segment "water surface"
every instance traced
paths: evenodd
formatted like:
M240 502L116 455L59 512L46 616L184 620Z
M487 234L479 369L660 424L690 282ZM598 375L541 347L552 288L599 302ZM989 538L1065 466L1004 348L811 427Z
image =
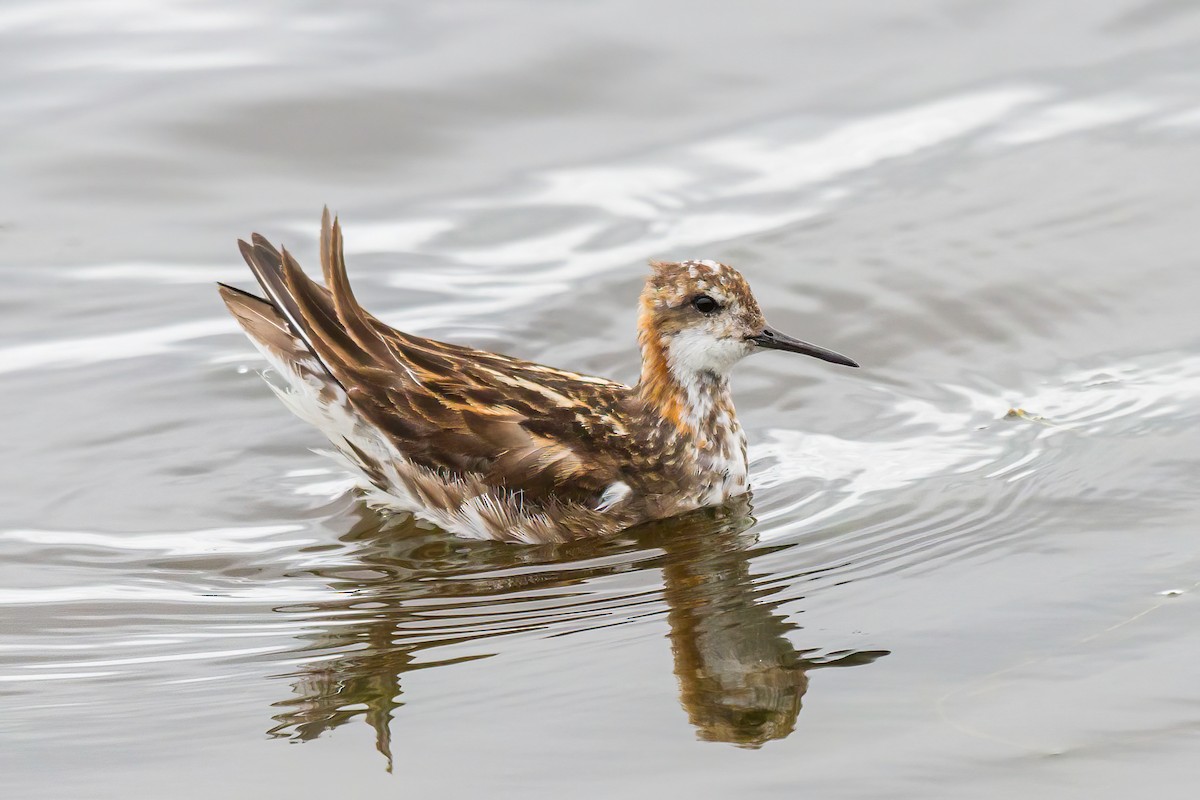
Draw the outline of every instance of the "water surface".
M1196 321L1200 140L1200 14L1170 0L753 4L735 12L718 3L447 4L399 10L388 4L16 1L0 9L0 278L0 418L5 419L0 552L0 785L11 798L435 796L890 797L1123 797L1186 792L1198 775L1199 469L1200 327ZM321 444L262 384L261 362L219 304L212 281L251 282L232 241L258 229L314 264L320 206L340 212L359 298L391 324L624 381L637 376L633 306L648 258L719 258L743 268L775 326L858 358L858 372L770 353L738 367L735 396L751 441L753 498L601 542L534 548L468 542L363 508L336 467L309 450Z

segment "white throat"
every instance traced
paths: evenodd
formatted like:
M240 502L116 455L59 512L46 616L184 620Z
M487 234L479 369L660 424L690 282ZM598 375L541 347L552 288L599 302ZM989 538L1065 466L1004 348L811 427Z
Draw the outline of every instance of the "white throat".
M715 377L724 381L735 364L750 353L753 348L748 342L730 338L718 338L701 329L685 329L672 337L667 348L667 362L673 378L681 385L685 387L703 377Z

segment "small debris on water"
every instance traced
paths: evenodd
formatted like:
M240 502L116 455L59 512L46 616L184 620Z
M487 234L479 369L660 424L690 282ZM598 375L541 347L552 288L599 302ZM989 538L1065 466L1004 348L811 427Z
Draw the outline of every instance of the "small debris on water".
M1044 416L1030 412L1022 408L1016 407L1011 407L1005 414L1003 418L1007 420L1019 419L1040 424L1048 427L1059 428L1063 426L1053 422Z

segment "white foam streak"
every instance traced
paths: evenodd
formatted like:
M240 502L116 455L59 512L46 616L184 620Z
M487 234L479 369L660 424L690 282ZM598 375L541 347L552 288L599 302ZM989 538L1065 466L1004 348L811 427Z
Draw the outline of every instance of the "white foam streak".
M290 643L281 645L263 646L212 651L156 654L132 657L73 661L31 665L31 668L46 669L126 666L168 662L179 662L241 657L282 651L291 649L292 645Z
M439 236L454 229L455 223L447 218L424 217L400 221L378 222L362 222L346 221L343 225L345 243L343 248L347 254L356 253L403 252L417 249L421 245L429 243ZM288 227L311 237L313 224L311 219L293 221Z
M163 354L172 350L174 345L203 337L236 330L236 324L230 319L209 319L119 333L58 340L0 348L0 374L16 372L25 370L68 367Z
M61 2L16 6L0 11L0 31L30 28L64 34L169 33L227 32L251 26L259 19L250 8L233 11L212 8L186 0L120 0L116 2L96 3L89 0L68 0Z
M618 217L655 218L663 208L678 207L687 204L683 192L696 184L697 177L688 170L678 167L630 164L626 165L598 167L589 166L554 170L541 176L536 188L520 196L519 201L522 205L581 206L598 209Z
M94 671L92 672L55 673L41 673L24 675L18 674L6 675L0 674L0 683L19 683L64 680L75 680L100 677L108 677L117 673L110 671Z
M1156 110L1156 104L1145 99L1117 96L1110 96L1081 101L1065 102L1051 105L1007 126L995 135L994 142L1009 145L1024 145L1061 137L1078 132L1121 123L1147 116Z
M829 180L874 166L884 161L909 156L968 135L1008 117L1018 109L1044 97L1047 90L1034 87L1007 87L953 97L894 112L881 114L840 126L811 140L783 146L767 138L731 137L698 145L694 150L713 162L753 173L756 177L718 192L718 196L792 190L802 186Z
M173 263L167 264L148 262L131 262L104 264L80 267L63 270L63 276L75 281L124 281L132 283L172 285L205 284L219 281L231 282L243 279L247 274L244 266L232 259L229 263L217 265L202 265Z
M292 549L314 543L314 539L277 539L278 535L301 530L301 526L288 524L243 528L222 528L166 533L109 533L78 531L19 529L0 531L0 542L17 542L55 547L78 546L92 547L112 552L125 551L149 551L171 556L242 553L261 553L279 549Z
M37 605L82 603L126 602L142 605L158 603L198 605L215 605L244 603L263 604L275 604L315 602L328 598L329 592L317 587L304 587L294 582L275 586L261 585L246 585L237 589L209 590L202 594L197 589L156 584L137 585L119 584L33 588L0 588L0 606Z

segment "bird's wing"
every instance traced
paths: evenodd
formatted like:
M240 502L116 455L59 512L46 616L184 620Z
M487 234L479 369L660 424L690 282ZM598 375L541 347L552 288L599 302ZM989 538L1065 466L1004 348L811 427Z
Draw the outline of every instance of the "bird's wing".
M614 456L630 438L621 409L631 390L622 384L563 371L506 356L405 334L379 321L359 307L347 279L340 226L325 213L322 226L321 258L326 288L309 279L286 249L281 253L257 233L250 244L240 240L240 250L274 306L345 391L356 411L386 436L405 457L425 467L454 474L473 473L490 485L521 492L526 503L569 501L595 507L607 488L620 479L622 461Z

